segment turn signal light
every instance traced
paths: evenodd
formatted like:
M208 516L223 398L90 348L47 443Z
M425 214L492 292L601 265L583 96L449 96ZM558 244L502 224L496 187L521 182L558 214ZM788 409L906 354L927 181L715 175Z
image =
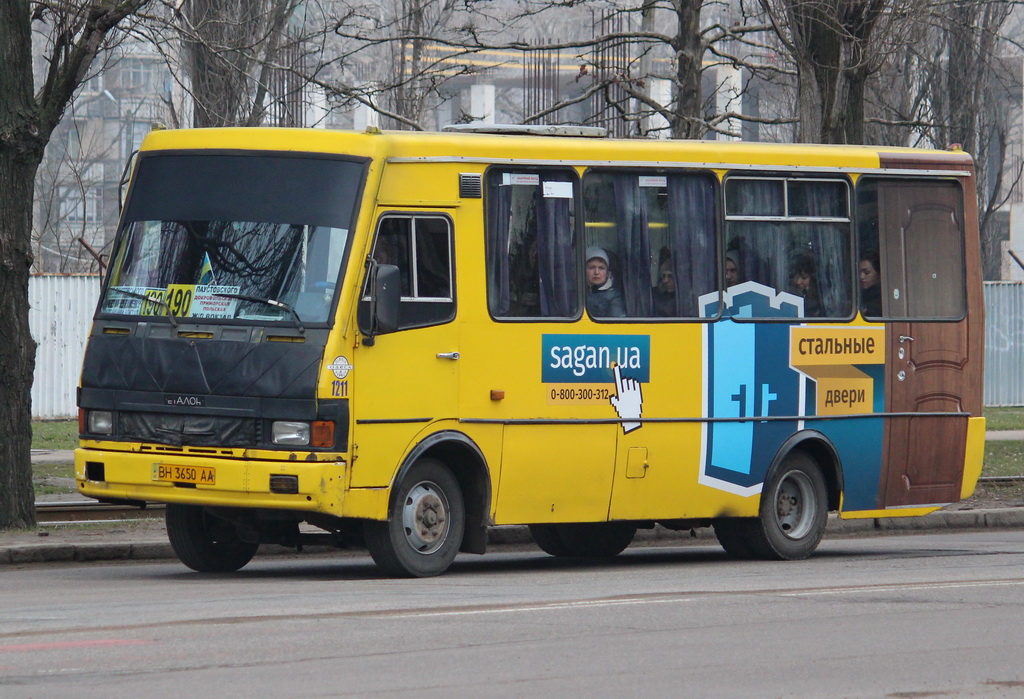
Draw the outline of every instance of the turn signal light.
M335 439L334 435L335 423L332 421L313 421L311 424L311 445L314 447L330 447L334 446Z
M298 477L294 475L272 474L269 481L270 492L280 494L298 494Z

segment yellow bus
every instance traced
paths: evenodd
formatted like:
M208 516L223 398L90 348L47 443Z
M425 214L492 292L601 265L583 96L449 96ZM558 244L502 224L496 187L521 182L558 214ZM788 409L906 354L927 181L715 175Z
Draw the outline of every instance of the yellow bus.
M484 553L491 525L528 525L536 544L554 556L614 556L629 545L639 527L712 528L729 555L798 560L818 547L830 510L844 519L919 516L972 494L982 464L982 291L973 163L962 151L727 142L612 140L580 127L489 127L427 133L274 129L161 130L148 135L136 160L84 361L79 395L81 440L74 466L80 493L111 503L165 503L168 537L182 563L198 571L235 571L250 561L260 543L363 545L388 575L425 576L444 573L459 552Z

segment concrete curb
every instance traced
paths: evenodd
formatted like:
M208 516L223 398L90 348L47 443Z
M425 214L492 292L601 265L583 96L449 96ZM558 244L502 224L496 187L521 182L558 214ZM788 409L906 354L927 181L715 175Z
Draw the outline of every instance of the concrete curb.
M942 511L921 517L840 520L836 515L830 515L825 536L864 536L877 534L920 533L969 529L1024 528L1024 507L999 509ZM39 563L174 559L175 555L169 543L162 539L154 540L89 543L43 543L0 545L0 564L17 565ZM711 528L675 531L658 526L652 529L638 531L633 546L647 546L694 540L714 543L715 537ZM496 549L507 546L533 545L526 526L502 526L489 529L489 544ZM294 550L276 546L264 546L257 555L295 555ZM309 554L336 551L326 547L307 547Z

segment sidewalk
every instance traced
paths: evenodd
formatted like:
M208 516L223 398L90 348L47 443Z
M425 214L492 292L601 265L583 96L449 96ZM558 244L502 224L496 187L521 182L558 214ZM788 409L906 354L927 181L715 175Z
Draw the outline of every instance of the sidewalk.
M87 526L49 525L36 531L0 531L0 565L48 562L117 560L152 560L176 558L167 540L162 518L142 520L109 522ZM996 509L969 509L943 510L921 517L843 520L831 514L825 536L863 536L888 533L937 531L956 529L997 528L1024 528L1024 506ZM711 528L676 532L659 527L652 530L640 530L632 546L682 545L691 542L707 545L715 540ZM510 546L533 546L527 528L523 526L492 527L489 531L490 546L497 550ZM75 459L72 451L32 450L32 462L70 463ZM986 433L986 439L993 441L1024 440L1024 430ZM263 546L258 555L295 554L294 550L276 546ZM325 552L335 555L346 554L330 548L307 547L305 555L318 555ZM40 500L80 500L77 494L41 496Z

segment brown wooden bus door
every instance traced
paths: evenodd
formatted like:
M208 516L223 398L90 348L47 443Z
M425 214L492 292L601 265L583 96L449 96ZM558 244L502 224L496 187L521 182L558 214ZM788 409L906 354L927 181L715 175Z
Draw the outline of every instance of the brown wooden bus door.
M956 183L897 181L879 183L879 228L882 281L883 315L898 320L887 325L887 412L897 414L885 421L883 453L884 458L879 497L882 508L947 503L959 500L964 460L967 418L948 415L965 411L963 400L968 394L967 375L968 347L963 258L963 214L961 190Z

